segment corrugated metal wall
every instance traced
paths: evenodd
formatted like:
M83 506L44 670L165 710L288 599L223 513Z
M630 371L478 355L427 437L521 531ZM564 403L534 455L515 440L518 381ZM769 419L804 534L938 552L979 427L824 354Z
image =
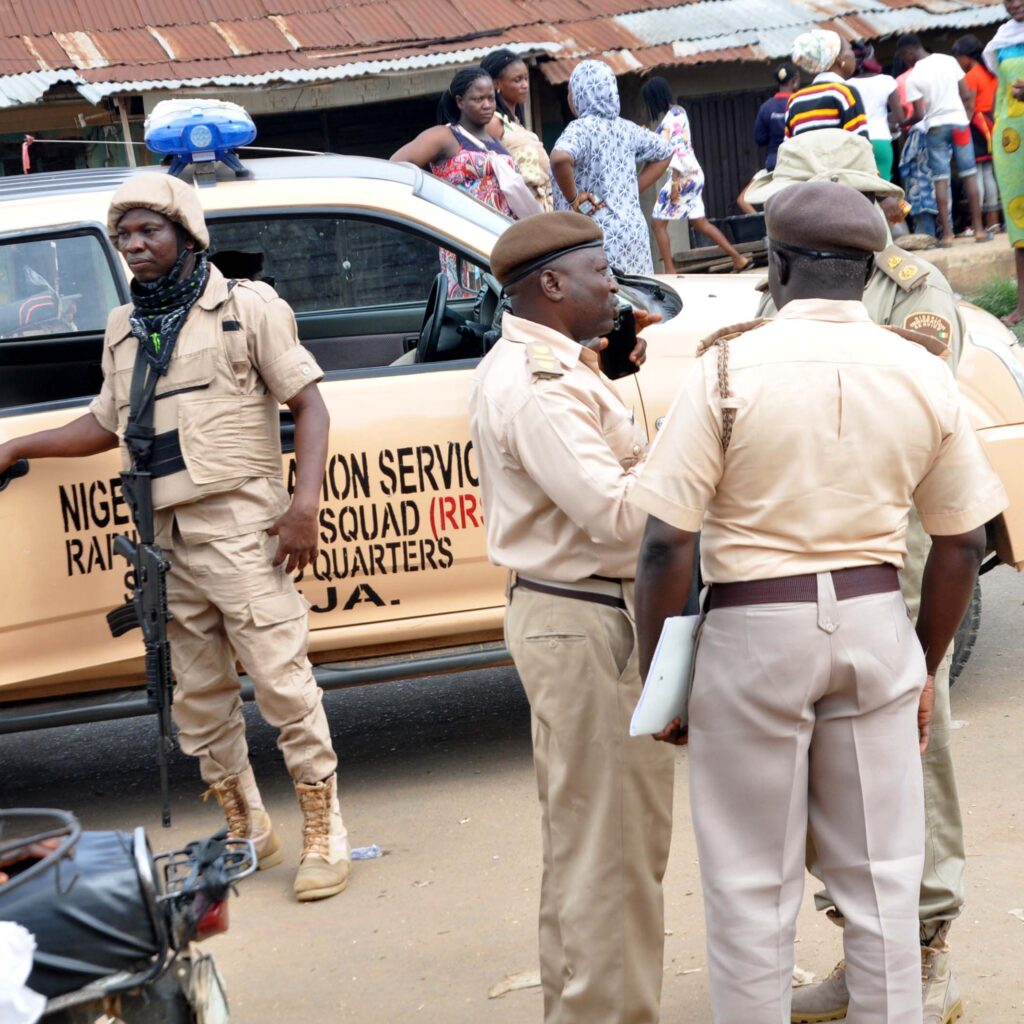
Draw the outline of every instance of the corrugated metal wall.
M762 157L753 140L753 126L760 104L772 95L770 89L693 97L682 97L681 101L689 116L697 158L704 171L706 180L704 198L707 215L713 219L739 213L735 201L741 190L762 165Z

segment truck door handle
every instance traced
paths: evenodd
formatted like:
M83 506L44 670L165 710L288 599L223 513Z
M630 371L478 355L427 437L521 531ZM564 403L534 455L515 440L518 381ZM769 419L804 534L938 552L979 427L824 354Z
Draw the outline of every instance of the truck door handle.
M0 491L4 490L12 480L27 475L30 467L28 460L24 459L19 459L0 475Z

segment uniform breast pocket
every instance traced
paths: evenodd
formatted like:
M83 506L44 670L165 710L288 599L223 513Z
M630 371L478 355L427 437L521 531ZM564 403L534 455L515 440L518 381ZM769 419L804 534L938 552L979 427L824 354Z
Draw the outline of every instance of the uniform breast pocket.
M604 425L604 437L621 465L625 468L632 466L641 458L645 449L643 437L633 421L629 416L619 416Z
M191 351L180 351L175 353L168 372L156 385L156 400L175 394L208 388L213 381L216 373L216 354L213 348L208 347Z

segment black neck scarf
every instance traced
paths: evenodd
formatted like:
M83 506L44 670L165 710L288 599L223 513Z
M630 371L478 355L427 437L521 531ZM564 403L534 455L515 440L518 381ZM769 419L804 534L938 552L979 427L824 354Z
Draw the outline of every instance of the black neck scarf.
M190 310L203 292L209 276L208 257L206 251L196 252L194 269L186 278L181 279L181 274L191 250L183 249L171 270L156 280L145 282L133 279L130 285L134 308L129 317L131 330L146 358L156 373L163 375L166 371L178 336Z

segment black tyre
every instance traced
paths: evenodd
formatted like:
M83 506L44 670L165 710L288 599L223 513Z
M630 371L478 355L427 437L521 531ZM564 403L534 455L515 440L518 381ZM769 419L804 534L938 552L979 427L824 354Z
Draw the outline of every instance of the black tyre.
M982 607L982 602L980 582L976 581L972 599L954 638L954 649L950 672L950 686L955 682L969 659L975 645L980 624Z

